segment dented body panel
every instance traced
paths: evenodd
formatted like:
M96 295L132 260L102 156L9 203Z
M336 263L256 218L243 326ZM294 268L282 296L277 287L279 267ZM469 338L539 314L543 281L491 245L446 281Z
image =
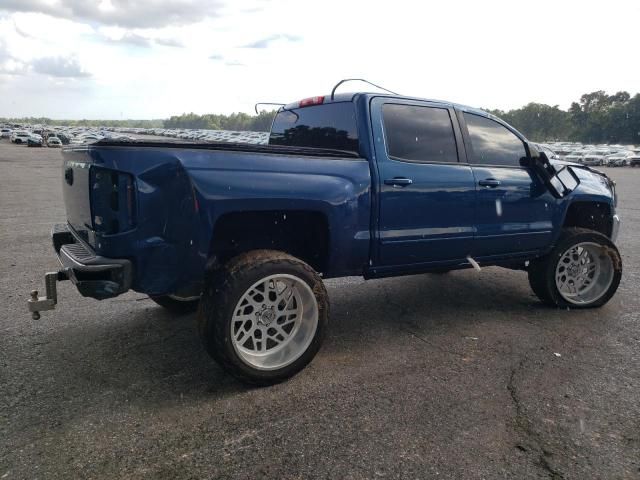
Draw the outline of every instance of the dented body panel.
M99 256L130 259L135 267L132 289L149 294L160 294L197 288L202 281L209 256L216 222L227 213L242 211L306 211L317 212L325 216L330 227L328 270L326 276L361 274L369 259L370 178L368 161L360 158L331 158L221 151L211 149L128 147L94 147L65 151L65 168L83 163L83 171L87 165L131 174L135 180L135 226L128 231L114 234L99 233L87 220L83 225L73 224L74 229ZM84 213L84 219L97 215Z

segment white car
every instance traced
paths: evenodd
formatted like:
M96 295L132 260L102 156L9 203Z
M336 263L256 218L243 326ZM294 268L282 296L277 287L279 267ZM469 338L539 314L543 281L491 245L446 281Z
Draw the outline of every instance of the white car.
M47 146L50 147L54 147L58 148L62 147L62 143L60 139L56 136L52 136L47 138Z
M584 155L581 163L588 166L604 166L606 163L606 154L609 152L593 151Z
M22 130L24 131L17 131L13 132L10 138L11 143L22 144L26 144L31 135L29 132Z
M622 166L626 166L630 165L631 160L635 155L633 151L623 151L610 155L606 157L606 165L614 167Z
M10 138L12 133L12 130L8 128L4 128L0 129L0 137L3 138Z
M573 152L568 155L565 156L563 160L570 162L581 163L583 158L583 153L581 152Z

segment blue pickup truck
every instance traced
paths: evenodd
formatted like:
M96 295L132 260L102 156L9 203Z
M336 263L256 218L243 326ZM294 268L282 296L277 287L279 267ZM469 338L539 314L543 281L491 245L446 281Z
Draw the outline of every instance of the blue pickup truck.
M54 226L51 239L63 268L45 275L46 297L34 291L28 305L35 318L57 304L56 281L70 279L83 296L104 300L132 290L146 294L164 308L179 313L198 310L199 331L206 349L230 374L253 384L270 384L288 378L309 363L319 349L327 328L329 305L323 279L354 275L372 278L495 266L527 271L532 289L543 303L556 307L585 308L602 306L614 295L621 278L621 258L614 244L619 227L614 183L604 174L583 166L550 161L512 127L484 111L448 102L376 93L331 94L286 105L277 110L267 145L105 141L64 149L63 184L68 223Z

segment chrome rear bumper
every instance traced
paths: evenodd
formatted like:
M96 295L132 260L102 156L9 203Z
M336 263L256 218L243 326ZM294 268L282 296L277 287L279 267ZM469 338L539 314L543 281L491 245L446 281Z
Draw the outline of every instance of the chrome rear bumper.
M56 281L71 280L82 295L100 300L117 296L130 289L133 276L133 269L131 260L107 258L96 255L91 247L83 243L66 224L54 225L51 233L53 245L59 260L63 268L57 272L50 272L45 275L46 296L39 296L37 291L33 290L28 301L28 307L34 319L40 318L39 312L54 309L58 299L57 294Z

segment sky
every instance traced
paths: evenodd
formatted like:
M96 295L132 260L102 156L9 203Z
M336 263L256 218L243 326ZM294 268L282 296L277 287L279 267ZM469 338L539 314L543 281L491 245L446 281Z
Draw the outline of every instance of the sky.
M204 113L252 112L256 101L291 102L305 97L327 94L341 78L362 77L401 94L452 101L473 106L509 110L534 101L567 108L583 94L598 90L640 92L639 30L640 4L639 0L527 1L469 0L395 1L320 0L0 0L0 117L45 116L58 119L140 119L163 118L187 112ZM369 90L364 84L345 85L341 91Z

